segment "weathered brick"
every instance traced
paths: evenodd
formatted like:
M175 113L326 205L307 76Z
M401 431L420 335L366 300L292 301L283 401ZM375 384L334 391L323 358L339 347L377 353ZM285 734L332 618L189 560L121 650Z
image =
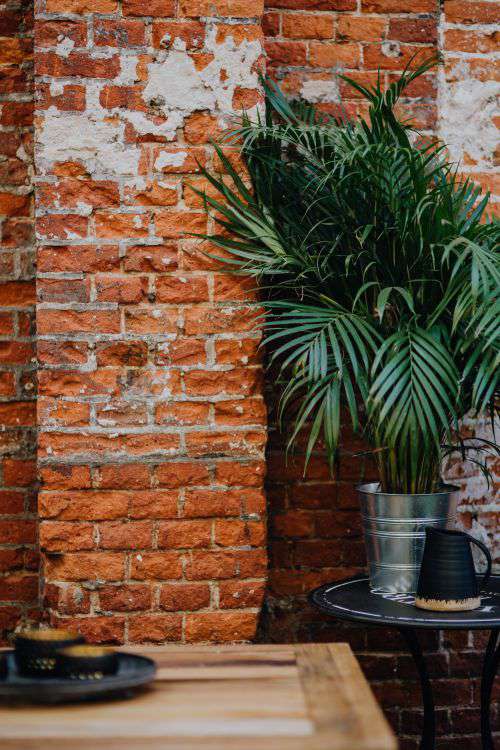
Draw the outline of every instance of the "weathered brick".
M47 557L45 564L45 572L48 580L91 581L97 579L110 581L123 579L125 558L124 552L101 552L91 553L79 552L75 553Z
M331 14L315 14L296 13L292 14L283 14L282 31L283 36L290 39L328 39L333 37L334 29L334 16Z
M306 46L304 42L292 41L276 41L272 40L266 42L265 48L268 56L272 59L275 64L300 66L306 64Z
M94 38L95 44L99 46L120 47L128 47L143 46L145 43L145 32L146 28L144 22L138 20L126 19L119 20L111 19L101 19L97 18L94 22Z
M109 271L118 267L119 263L118 247L109 245L97 246L43 246L39 248L37 260L39 271L49 273L70 272L77 268L84 273L91 273L97 271Z
M132 643L161 643L167 641L179 641L182 630L182 619L180 615L150 614L136 615L129 618L129 638Z
M34 483L37 474L35 461L33 459L23 458L5 457L3 461L3 477L5 485L10 486L17 486L28 487Z
M236 394L253 395L259 392L262 380L262 373L260 369L254 368L237 368L227 371L223 371L193 370L185 374L184 381L186 393L194 396L223 394L226 395Z
M223 333L229 329L235 333L252 331L255 326L256 318L260 312L256 309L251 307L221 307L201 306L201 305L186 309L184 319L185 320L184 329L187 335Z
M358 44L353 43L335 44L329 43L311 42L310 49L310 61L312 65L319 67L332 67L339 66L343 68L355 68L359 67L360 61L360 49Z
M117 8L117 0L46 0L46 11L50 13L68 13L83 14L89 12L106 14L115 12Z
M126 585L120 584L113 586L104 586L98 589L99 603L100 609L106 611L114 611L127 612L141 610L148 610L151 605L151 590L149 586L145 585Z
M80 523L67 523L63 522L47 521L40 524L39 532L40 546L49 553L58 552L72 552L80 550L89 550L95 547L92 524Z
M213 16L260 17L263 11L263 0L180 0L180 15L192 17L207 16Z
M187 118L184 127L184 132L186 140L191 144L199 144L208 142L216 137L220 130L216 118L204 112L194 113Z
M40 471L42 486L48 489L63 489L61 490L89 488L91 485L91 478L89 466L74 466L62 464L61 465L43 466Z
M87 24L82 20L64 20L60 19L52 21L47 20L37 19L35 23L35 31L37 47L56 47L61 36L72 41L76 47L82 47L86 46L87 38Z
M69 178L65 178L54 184L45 183L41 185L37 193L37 198L39 205L50 208L76 208L85 205L93 208L98 207L119 206L119 189L117 183L110 181L76 180Z
M408 42L435 43L437 38L437 23L435 18L416 18L412 19L404 18L391 18L389 25L388 38L401 41Z
M215 431L202 431L190 433L186 435L186 442L188 454L194 457L211 456L215 453L216 454L228 456L237 456L243 453L250 456L263 450L265 443L265 433L254 431L239 432Z
M186 578L189 580L204 580L231 578L237 575L237 559L234 553L231 551L216 552L212 551L192 551L189 556L186 568Z
M127 516L129 503L129 494L123 491L95 491L91 492L85 491L58 492L52 491L45 491L40 494L39 505L40 516L44 518L56 518L62 520L100 520L121 518Z
M337 38L339 42L350 41L360 41L364 42L379 41L384 35L387 25L387 18L382 18L350 15L346 14L338 17L337 24ZM396 21L400 20L394 18L391 22ZM400 37L396 35L395 38L399 39Z
M195 338L178 338L174 341L159 344L156 351L155 360L156 364L163 365L195 365L202 366L206 364L207 356L206 343Z
M247 424L266 424L266 410L265 405L262 399L252 398L238 400L222 401L217 402L215 406L215 417L216 423L228 425Z
M208 422L209 414L209 405L196 402L178 402L167 404L161 404L156 408L155 415L155 421L159 424L184 425L199 425Z
M178 250L176 244L164 245L148 245L132 246L127 248L127 253L124 260L124 270L128 272L164 272L177 270L178 262L177 258Z
M364 64L367 69L376 70L380 69L393 70L402 70L416 55L420 55L422 61L427 51L428 54L433 50L408 44L400 46L397 42L388 42L381 45L371 45L365 48L364 55Z
M208 641L213 642L226 642L251 640L255 633L256 624L254 616L250 613L237 613L216 612L210 613L187 614L186 619L186 642Z
M105 616L103 617L81 617L73 619L68 618L60 619L55 622L58 626L76 630L82 634L89 643L122 643L124 638L125 621L123 617L115 616Z
M132 185L125 188L125 203L130 205L153 206L175 206L178 201L178 192L175 185L171 185L162 181L156 180L148 183L144 186L138 187Z
M179 462L169 462L158 465L155 472L157 482L160 487L169 487L173 488L192 485L206 485L209 481L209 476L207 468L203 463Z
M265 583L262 581L224 581L219 584L219 601L221 609L238 609L248 607L260 608L262 603L265 591Z
M99 545L104 549L131 550L147 548L151 547L153 525L151 521L113 522L103 522L99 526Z
M217 483L228 485L256 486L261 487L266 469L264 462L245 462L222 461L217 463L215 475Z
M0 492L0 513L3 515L18 515L23 513L25 506L25 494L22 492L10 490L2 490Z
M49 310L43 309L38 311L38 329L40 333L91 333L97 330L104 333L116 333L120 331L120 316L118 312L114 311L93 311L85 312L65 310Z
M115 464L104 465L99 468L99 485L101 489L113 489L121 490L124 486L128 489L133 490L149 488L151 481L149 465L133 463Z
M178 492L169 490L155 490L147 492L134 492L131 497L129 514L131 518L137 519L142 518L175 518L178 513Z
M219 516L235 516L239 515L241 508L241 493L238 491L229 491L201 490L187 489L185 495L184 508L183 512L185 517L190 518L198 518Z
M147 298L148 292L148 279L144 277L137 277L119 276L115 274L109 275L98 275L95 280L97 297L98 301L107 302L114 302L125 305L138 304Z
M217 545L229 547L244 546L259 546L265 544L265 526L263 522L257 521L223 520L217 520L215 523L214 540Z
M0 596L3 601L14 601L21 603L32 602L36 600L38 592L38 576L34 575L28 575L21 573L17 573L12 575L8 575L0 579Z
M143 553L134 553L131 558L131 578L137 580L163 580L180 579L182 575L182 562L180 554L176 552L145 552Z
M107 58L97 57L93 57L85 52L72 52L66 57L62 57L53 52L38 53L35 60L35 70L37 74L42 76L63 77L70 77L72 76L86 78L107 79L115 78L118 74L120 70L120 62L117 56Z
M0 520L0 544L9 544L13 545L34 544L36 536L36 524L34 520L17 519L15 520Z
M205 25L197 21L181 20L159 20L153 21L152 35L153 47L169 49L177 39L185 43L187 49L200 49L203 45L205 37ZM208 116L201 112L199 115L203 120ZM194 141L190 140L189 142L205 142L205 140L201 141ZM190 117L195 117L198 115L193 115Z
M206 230L207 219L205 213L197 213L185 211L176 212L156 210L154 219L156 232L160 237L169 238L180 238L194 234L203 234Z
M477 24L498 23L498 9L493 2L471 2L468 0L446 0L445 6L446 18L448 22L468 24Z
M212 524L211 520L201 521L168 521L160 523L158 533L158 546L169 549L182 549L205 548L210 546Z
M148 353L147 343L143 341L120 341L118 342L106 343L98 345L96 355L97 362L98 366L116 366L141 367L145 365L147 361Z
M160 590L160 608L167 611L193 611L209 607L210 603L210 589L208 585L204 584L163 584Z
M98 211L95 215L95 231L97 237L108 238L139 238L148 236L149 214L141 213L112 213L104 211Z
M403 0L362 0L361 8L363 12L374 13L432 13L437 11L433 0L418 0L410 5Z
M167 17L175 16L175 0L151 0L151 1L146 8L139 0L124 0L122 5L124 15L138 16Z

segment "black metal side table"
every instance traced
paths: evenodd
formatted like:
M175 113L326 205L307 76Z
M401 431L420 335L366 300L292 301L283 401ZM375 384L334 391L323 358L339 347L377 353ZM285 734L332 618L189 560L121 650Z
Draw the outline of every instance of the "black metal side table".
M337 619L396 628L403 636L412 655L420 677L424 714L423 730L420 746L421 750L432 750L435 746L435 711L433 693L426 666L416 631L420 629L490 630L490 635L483 663L481 687L481 733L483 750L495 750L490 725L490 709L492 688L500 660L500 576L491 576L486 589L481 596L481 607L474 611L462 612L433 612L417 609L414 605L414 596L407 594L380 594L371 592L367 577L358 576L344 581L324 585L312 592L309 597L311 604L322 612Z

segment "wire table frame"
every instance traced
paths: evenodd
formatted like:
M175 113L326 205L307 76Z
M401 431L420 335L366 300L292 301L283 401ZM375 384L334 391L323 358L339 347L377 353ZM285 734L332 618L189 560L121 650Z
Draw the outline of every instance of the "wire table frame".
M481 607L475 610L466 612L433 612L417 609L414 605L414 596L410 594L384 594L370 591L368 576L358 576L343 581L323 585L309 594L309 601L314 607L323 613L340 620L395 628L400 632L413 658L420 678L424 715L420 749L425 750L434 750L436 739L436 725L434 697L425 659L418 638L418 631L422 629L443 630L489 630L490 634L483 662L481 685L481 734L483 750L494 750L494 743L490 723L490 710L492 690L500 659L500 576L491 576L487 586L487 590L481 593Z

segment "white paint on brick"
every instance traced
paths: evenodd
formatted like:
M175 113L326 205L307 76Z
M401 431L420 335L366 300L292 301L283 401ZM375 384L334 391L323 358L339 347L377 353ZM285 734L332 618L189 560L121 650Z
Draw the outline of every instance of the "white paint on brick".
M56 52L60 57L67 58L73 49L75 45L74 41L64 35L58 43L55 49Z
M50 83L49 88L50 95L54 97L62 95L64 93L64 89L66 84L62 81L56 79L52 79Z
M131 111L128 110L121 115L130 123L139 134L144 135L148 135L161 136L170 141L175 139L177 129L183 126L183 118L181 114L177 112L173 112L169 114L166 122L156 122L141 112Z
M227 36L221 44L216 42L217 26L213 25L207 28L205 50L214 57L203 69L197 70L194 61L175 39L170 50L161 53L156 61L149 64L149 75L144 94L145 101L164 102L159 106L164 115L168 116L176 110L186 115L198 110L217 111L221 114L232 113L232 100L236 87L251 88L258 88L258 76L254 68L263 51L259 40L243 40L240 44L236 44L232 36ZM223 72L227 76L223 82L220 77Z
M97 173L115 175L133 175L138 172L140 153L140 149L132 145L124 146L124 124L118 121L103 120L86 113L76 114L65 113L61 115L54 107L46 111L39 131L36 157L37 167L40 175L51 171L55 162L76 161L83 164L91 174Z
M495 150L498 144L498 131L492 119L500 114L500 83L493 81L483 81L475 79L470 73L468 61L463 59L457 61L451 72L453 80L447 82L442 75L439 90L439 108L440 114L439 135L448 146L451 158L455 161L472 160L481 168L493 166Z
M155 163L155 169L161 169L165 167L179 167L183 165L188 155L186 151L162 151L159 155Z
M391 41L384 41L381 45L381 51L384 56L392 58L398 58L401 54L401 50L399 42Z
M340 101L339 85L337 79L332 77L331 80L315 79L306 80L302 85L300 93L305 100L312 103L334 103Z

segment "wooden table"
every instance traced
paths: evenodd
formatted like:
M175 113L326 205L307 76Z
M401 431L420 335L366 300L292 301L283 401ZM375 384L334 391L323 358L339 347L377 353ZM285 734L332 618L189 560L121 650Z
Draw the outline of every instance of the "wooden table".
M348 645L342 644L207 646L174 646L143 648L140 652L155 659L158 667L157 678L153 686L131 699L106 703L78 704L55 707L37 706L0 707L0 748L12 750L187 750L364 750L395 750L397 743Z

